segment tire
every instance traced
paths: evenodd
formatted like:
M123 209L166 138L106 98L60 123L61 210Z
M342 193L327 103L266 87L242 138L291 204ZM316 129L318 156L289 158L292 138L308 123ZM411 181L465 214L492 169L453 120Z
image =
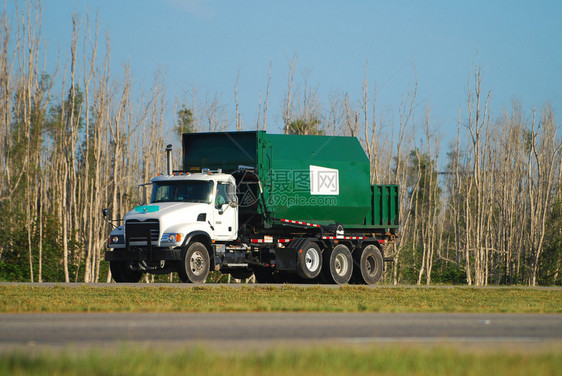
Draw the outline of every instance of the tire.
M317 277L320 273L322 269L322 253L318 245L312 242L308 242L298 251L297 266L297 274L301 277L307 279L313 279Z
M210 270L210 259L208 249L201 243L195 242L190 244L186 250L184 250L182 260L178 262L177 269L180 279L185 283L193 283L200 284L205 283Z
M342 285L348 283L352 276L354 262L350 251L348 247L342 244L340 244L335 247L324 252L324 263L322 273L322 278L326 283Z
M141 278L144 272L132 270L130 263L125 261L110 261L110 268L112 276L115 282L120 283L137 283Z
M354 266L353 279L355 283L371 285L376 284L381 279L383 270L383 264L384 262L382 254L377 246L371 244L367 246L361 251L357 251L353 254Z

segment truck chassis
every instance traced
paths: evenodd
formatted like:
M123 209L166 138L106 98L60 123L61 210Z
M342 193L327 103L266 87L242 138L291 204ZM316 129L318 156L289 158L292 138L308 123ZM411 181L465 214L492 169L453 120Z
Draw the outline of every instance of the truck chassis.
M283 237L268 235L254 237L245 237L237 242L214 242L205 234L191 234L182 248L164 249L152 246L152 237L146 236L147 247L131 246L127 240L126 248L106 251L105 259L109 261L113 277L118 282L138 282L143 273L165 274L177 271L183 282L204 283L210 270L214 270L233 275L237 279L246 279L254 275L257 283L306 282L340 284L352 283L365 284L375 284L380 280L386 262L393 262L393 257L383 257L386 246L394 241L394 235L378 233L345 235L341 226L328 226L287 219L280 219L275 221L293 229L288 238L286 230Z

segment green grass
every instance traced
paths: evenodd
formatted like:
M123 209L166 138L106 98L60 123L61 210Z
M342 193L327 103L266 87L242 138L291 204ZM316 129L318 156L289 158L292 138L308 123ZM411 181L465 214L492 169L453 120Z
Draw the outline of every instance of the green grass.
M30 375L38 376L47 375L77 375L81 376L98 375L122 375L126 376L147 375L211 375L248 376L255 375L282 376L379 375L507 375L511 376L526 375L558 375L562 366L562 358L559 351L550 348L539 352L510 351L493 349L475 351L441 347L417 348L402 348L393 346L362 349L336 348L332 347L295 349L288 350L280 348L259 353L219 353L198 348L170 351L139 349L122 349L118 351L102 351L54 354L46 352L35 354L20 352L9 354L0 354L0 374L17 376Z
M291 348L275 347L268 350L244 351L236 348L233 352L193 348L179 348L173 349L130 347L98 349L68 349L56 352L25 348L0 352L0 375L61 375L128 375L245 375L291 376L370 375L558 375L562 366L562 358L559 344L535 346L531 348L487 346L462 348L458 345L396 345L367 345L363 347L305 346ZM244 287L206 286L186 288L157 286L143 288L115 286L109 288L86 286L73 287L61 285L52 286L0 285L0 312L181 312L284 311L397 312L479 312L562 313L562 292L558 290L544 290L520 288L487 289L483 288L399 288L379 287L374 289L354 286L346 286L337 288L280 286L276 287Z
M140 288L119 286L108 288L87 286L73 287L61 285L50 286L0 285L0 312L7 313L40 312L244 312L252 311L265 312L275 311L380 312L463 312L486 313L562 313L562 291L519 288L490 289L486 288L439 288L379 287L374 289L356 286L345 286L337 288L280 286L276 287L245 287L233 288L222 286L206 286L186 288L172 287L154 287Z

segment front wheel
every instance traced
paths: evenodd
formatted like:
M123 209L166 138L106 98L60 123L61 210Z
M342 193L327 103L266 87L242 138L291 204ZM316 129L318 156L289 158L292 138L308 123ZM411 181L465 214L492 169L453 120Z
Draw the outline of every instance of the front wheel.
M205 283L210 270L210 259L208 250L202 243L194 242L188 246L188 247L183 253L182 261L178 262L177 269L180 279L185 283L194 283L198 284Z
M143 273L140 271L132 269L132 265L128 262L124 261L110 261L110 270L113 278L115 282L120 283L137 283L141 278Z

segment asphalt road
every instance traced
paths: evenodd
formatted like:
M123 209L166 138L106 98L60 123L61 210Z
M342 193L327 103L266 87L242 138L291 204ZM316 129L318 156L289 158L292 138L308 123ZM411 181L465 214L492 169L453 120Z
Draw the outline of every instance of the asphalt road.
M67 314L0 314L0 349L5 350L17 347L83 348L117 346L130 343L142 345L185 346L202 345L224 349L265 348L277 345L315 344L344 345L379 343L441 343L504 344L517 345L531 348L538 344L553 343L559 346L562 342L562 315L552 314L406 314L384 313L126 313L71 313Z

